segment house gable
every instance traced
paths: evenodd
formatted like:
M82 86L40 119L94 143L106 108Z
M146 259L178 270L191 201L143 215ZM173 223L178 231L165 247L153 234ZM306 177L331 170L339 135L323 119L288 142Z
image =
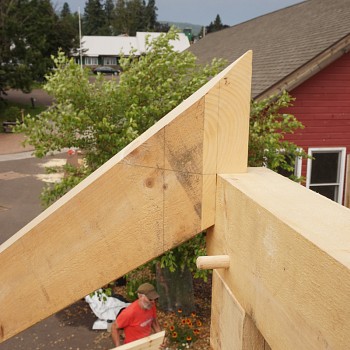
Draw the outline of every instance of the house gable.
M346 147L350 151L350 53L347 53L330 65L291 91L291 95L296 98L292 106L287 109L288 113L293 114L298 120L302 122L305 128L291 135L287 135L286 139L294 142L298 145L302 147L307 151L308 147L334 147L339 146Z
M346 53L340 58L318 73L291 91L291 95L296 98L292 106L284 111L295 116L305 127L294 134L286 135L285 139L293 142L305 150L314 159L304 160L300 170L301 174L306 180L306 186L327 195L332 199L349 207L350 176L345 176L346 166L349 167L350 147L350 53ZM317 154L321 157L329 159L327 172L327 177L323 174L325 167L319 168L321 163L313 164ZM315 180L315 170L321 174ZM325 188L327 181L334 184ZM322 182L322 189L315 182ZM339 191L334 194L334 190ZM319 158L318 162L323 161Z

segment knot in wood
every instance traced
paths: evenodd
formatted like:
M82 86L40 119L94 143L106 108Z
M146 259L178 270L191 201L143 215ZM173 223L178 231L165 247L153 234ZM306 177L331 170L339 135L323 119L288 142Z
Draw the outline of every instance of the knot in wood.
M154 185L154 179L152 178L147 178L145 181L145 186L149 188L152 188Z

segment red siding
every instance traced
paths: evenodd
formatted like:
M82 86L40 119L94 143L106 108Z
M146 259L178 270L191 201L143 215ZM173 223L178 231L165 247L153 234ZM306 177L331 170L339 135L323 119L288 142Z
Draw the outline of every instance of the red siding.
M305 128L286 138L302 147L307 152L309 147L346 147L348 155L350 152L350 53L347 53L317 74L290 92L292 96L296 98L294 105L285 111L294 115L304 124ZM306 176L306 167L304 161L302 175Z

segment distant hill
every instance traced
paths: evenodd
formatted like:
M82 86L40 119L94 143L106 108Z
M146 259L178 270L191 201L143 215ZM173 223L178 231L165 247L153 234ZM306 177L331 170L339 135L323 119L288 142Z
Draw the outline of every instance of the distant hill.
M175 26L181 30L182 31L186 28L192 28L192 32L194 36L197 36L201 31L203 26L201 25L194 24L188 23L174 22L164 21L160 21L158 22L166 24L165 23L169 24L169 26Z

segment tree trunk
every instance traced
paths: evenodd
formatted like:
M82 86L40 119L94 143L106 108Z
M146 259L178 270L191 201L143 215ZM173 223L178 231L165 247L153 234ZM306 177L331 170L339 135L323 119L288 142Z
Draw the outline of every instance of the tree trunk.
M186 267L183 272L179 269L174 272L170 272L168 268L161 268L159 262L156 267L156 272L157 290L160 296L159 301L159 308L165 311L172 311L177 312L180 308L185 316L196 310L195 309L194 296L193 281L191 272Z

